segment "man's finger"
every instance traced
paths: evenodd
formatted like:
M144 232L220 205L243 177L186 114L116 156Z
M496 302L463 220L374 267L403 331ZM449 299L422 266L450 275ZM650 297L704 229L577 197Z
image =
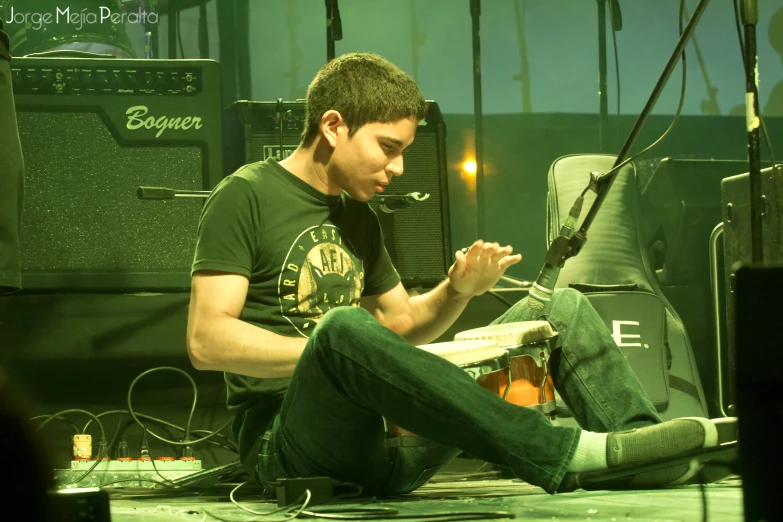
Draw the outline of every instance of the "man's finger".
M455 262L449 269L447 275L450 276L455 275L459 272L461 263L464 263L464 252L460 250L455 253Z
M497 250L499 245L496 243L485 243L482 250L481 261L484 266L489 266L493 261L494 255Z
M513 247L510 245L498 248L496 252L492 256L492 263L503 259L503 257L510 255L513 251Z
M519 263L522 259L522 254L517 254L512 256L507 256L501 260L499 264L500 268L504 270L510 266Z
M474 263L478 261L483 248L485 244L482 240L476 240L467 251L467 262Z

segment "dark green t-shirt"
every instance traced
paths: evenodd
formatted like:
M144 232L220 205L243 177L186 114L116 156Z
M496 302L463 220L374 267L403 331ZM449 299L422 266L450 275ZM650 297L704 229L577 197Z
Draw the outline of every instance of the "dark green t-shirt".
M328 310L338 306L359 306L361 295L377 295L392 289L401 281L385 248L378 219L368 204L355 201L346 195L330 196L321 193L271 159L245 166L219 183L206 202L201 216L192 271L209 270L241 274L249 278L249 290L239 319L284 336L308 338L318 322ZM258 440L282 402L289 379L261 379L225 372L228 395L227 405L235 414L234 433L240 445L240 457L250 470L254 466Z

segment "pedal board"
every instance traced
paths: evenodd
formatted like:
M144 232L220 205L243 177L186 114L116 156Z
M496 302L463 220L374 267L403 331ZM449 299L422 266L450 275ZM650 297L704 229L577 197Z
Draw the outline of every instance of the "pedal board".
M119 460L102 461L85 477L77 483L74 482L87 472L96 462L92 460L72 460L70 469L55 469L55 479L56 489L102 487L110 484L116 486L150 488L157 486L156 482L165 482L164 478L170 480L176 480L202 471L202 465L200 460L131 460L127 461Z

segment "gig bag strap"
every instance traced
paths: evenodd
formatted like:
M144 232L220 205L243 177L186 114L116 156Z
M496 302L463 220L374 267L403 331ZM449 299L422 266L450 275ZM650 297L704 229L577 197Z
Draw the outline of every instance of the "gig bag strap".
M630 292L638 290L637 284L633 283L625 284L599 284L577 283L570 283L568 287L575 289L584 294L600 292Z

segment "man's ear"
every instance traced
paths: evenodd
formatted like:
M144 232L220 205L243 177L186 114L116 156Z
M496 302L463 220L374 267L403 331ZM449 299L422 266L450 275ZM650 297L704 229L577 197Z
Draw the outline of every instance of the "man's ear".
M340 113L335 110L327 110L322 116L320 124L321 133L332 148L336 147L339 132L341 127L345 126L345 122Z

